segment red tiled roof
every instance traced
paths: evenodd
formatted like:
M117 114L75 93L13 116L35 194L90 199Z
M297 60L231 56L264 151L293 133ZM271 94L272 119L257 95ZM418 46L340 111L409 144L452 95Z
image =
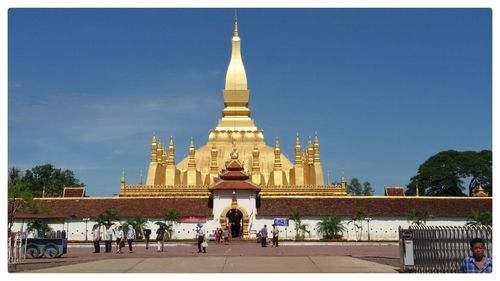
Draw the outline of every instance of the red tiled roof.
M102 213L108 209L114 209L118 217L133 217L137 216L150 217L161 217L165 215L167 209L174 209L182 216L210 216L212 213L208 206L208 198L143 198L96 198L86 197L84 198L54 198L34 199L47 207L50 211L45 217L95 217ZM19 214L15 217L25 218L33 215L23 214Z
M405 196L403 187L386 187L385 186L384 191L385 196Z
M492 212L492 198L477 198L463 197L459 198L431 197L358 197L355 196L351 197L321 198L314 199L306 198L261 198L261 207L258 211L258 216L289 216L296 213L302 216L353 216L361 208L367 216L382 217L407 217L412 208L421 211L427 211L436 217L466 217L471 215L475 212Z
M85 187L64 187L63 193L63 197L85 197Z
M221 179L226 180L244 180L249 179L249 176L244 173L245 172L239 171L227 171L220 175L220 177Z
M407 217L411 209L430 212L434 217L466 217L476 212L492 212L492 197L476 197L448 197L360 197L355 196L351 197L319 198L261 198L261 206L258 210L258 216L289 216L296 213L302 216L334 216L351 217L361 208L367 216L378 217ZM55 198L34 199L45 203L51 211L49 214L18 214L17 218L45 217L46 218L95 217L108 209L114 209L120 218L139 216L148 217L162 217L168 208L174 209L183 217L193 216L198 217L212 216L212 211L208 206L208 198L105 198L96 198L87 197L83 198ZM248 183L243 180L237 183ZM235 189L234 185L229 189Z
M229 170L241 170L243 169L242 165L240 161L236 159L232 159L229 163L226 164L226 169Z
M229 190L233 189L238 190L260 190L260 187L248 181L242 181L244 180L236 181L231 181L221 180L210 187L210 190Z

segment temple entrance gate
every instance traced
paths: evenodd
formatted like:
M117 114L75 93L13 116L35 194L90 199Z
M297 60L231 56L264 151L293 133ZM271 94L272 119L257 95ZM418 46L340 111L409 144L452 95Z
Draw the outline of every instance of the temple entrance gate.
M245 209L244 209L239 206L233 207L235 206L228 206L221 212L219 220L221 225L222 229L226 229L228 227L229 232L231 235L231 237L243 237L243 239L248 239L249 216Z

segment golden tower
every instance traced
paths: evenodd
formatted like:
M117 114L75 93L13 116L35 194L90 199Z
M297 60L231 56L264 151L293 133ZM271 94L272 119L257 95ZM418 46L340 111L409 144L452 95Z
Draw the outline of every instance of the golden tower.
M300 196L313 197L323 197L345 195L345 184L324 185L322 167L320 157L320 147L317 132L313 143L310 137L304 155L302 154L299 136L296 137L295 154L295 163L293 163L282 153L278 138L273 149L265 143L263 130L257 128L251 114L249 107L250 92L248 87L246 73L241 53L241 40L239 36L237 18L235 17L233 34L231 42L231 55L225 78L225 87L222 93L224 104L222 112L222 117L215 128L209 131L208 142L196 150L192 138L188 156L177 164L175 162L175 151L172 136L167 150L154 133L151 144L151 157L145 185L126 185L123 181L120 196L159 196L182 197L209 197L209 185L216 184L220 172L226 168L226 162L232 158L231 153L237 150L239 159L244 163L248 163L249 167L244 167L250 176L248 180L261 187L260 195L264 197Z

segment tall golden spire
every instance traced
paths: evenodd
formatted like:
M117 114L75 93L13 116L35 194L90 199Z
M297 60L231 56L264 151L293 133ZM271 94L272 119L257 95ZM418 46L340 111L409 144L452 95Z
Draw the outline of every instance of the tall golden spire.
M226 79L225 90L248 90L246 72L243 63L241 55L241 43L240 38L238 34L238 24L237 17L235 17L234 28L234 32L232 40L232 53L230 63L227 70ZM248 96L247 101L248 103Z
M247 130L257 130L253 121L250 117L250 109L248 108L249 96L246 73L241 54L241 43L238 31L238 21L235 14L234 29L234 33L232 39L232 50L230 62L226 74L225 88L223 92L224 100L224 109L222 113L223 117L219 122L216 130L230 130L234 131Z

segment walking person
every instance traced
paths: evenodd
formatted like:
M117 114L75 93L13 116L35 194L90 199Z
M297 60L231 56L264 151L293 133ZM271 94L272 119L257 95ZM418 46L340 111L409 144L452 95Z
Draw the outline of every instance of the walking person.
M109 224L105 226L105 234L104 232L105 240L105 251L106 253L110 253L112 250L112 249L113 231L110 224Z
M100 243L99 245L100 237L100 231L98 223L93 226L92 232L93 238L94 249L94 253L100 253Z
M470 241L470 249L473 255L465 258L462 263L460 269L460 273L492 273L492 259L484 255L485 244L483 240L479 238L475 238Z
M122 253L121 249L124 247L124 233L122 229L122 226L118 226L117 228L116 235L116 245L117 249L116 253Z
M133 253L133 249L132 246L134 239L135 241L136 236L136 232L133 226L132 225L128 225L127 239L129 248L129 253Z
M228 244L229 232L227 228L225 228L222 235L223 235L223 240L225 245L227 245Z
M149 243L150 239L151 231L150 229L143 229L143 232L145 237L146 249L149 249Z
M156 232L157 236L156 237L157 245L158 247L157 252L163 252L164 248L164 243L165 229L163 225L160 225L159 229Z
M268 236L267 225L263 225L265 226L261 229L260 234L261 232L261 243L262 247L267 247L267 238Z
M272 233L273 237L272 235L272 246L274 247L278 247L279 230L275 224L271 225L273 226Z
M197 241L198 249L198 253L201 253L202 251L202 243L204 242L205 238L205 229L204 229L202 224L198 224L198 236ZM203 253L206 253L206 247L203 247Z

